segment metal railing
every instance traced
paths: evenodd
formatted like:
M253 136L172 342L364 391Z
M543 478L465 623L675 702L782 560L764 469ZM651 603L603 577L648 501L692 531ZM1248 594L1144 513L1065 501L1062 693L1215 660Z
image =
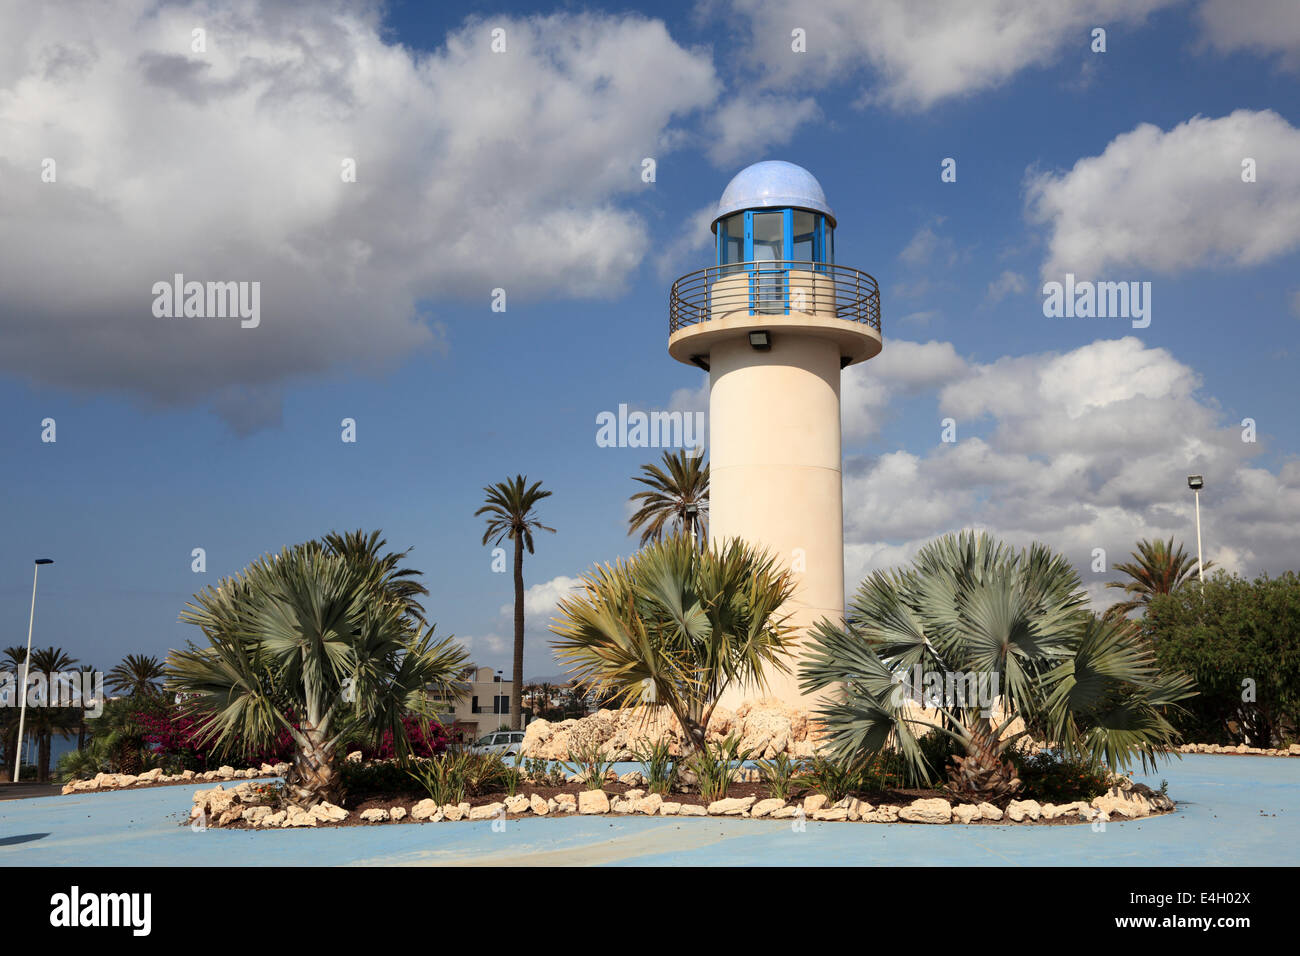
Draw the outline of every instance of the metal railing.
M669 297L670 334L685 327L708 321L716 315L748 311L752 315L782 315L794 313L834 314L837 318L862 323L878 331L881 327L878 285L874 277L860 270L828 263L786 260L765 260L713 266L682 276L673 283Z

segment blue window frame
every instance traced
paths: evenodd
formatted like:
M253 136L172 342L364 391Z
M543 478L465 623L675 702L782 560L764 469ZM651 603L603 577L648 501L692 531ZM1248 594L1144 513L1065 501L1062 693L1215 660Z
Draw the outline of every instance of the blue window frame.
M789 294L788 267L762 268L756 263L771 261L811 260L819 272L834 261L833 228L823 214L789 208L744 210L721 219L716 230L715 257L718 266L743 268L750 273L749 294L751 313L783 312L789 315ZM771 219L760 220L762 227L757 241L762 259L755 257L756 217L770 217L781 215L779 231ZM796 212L800 220L800 232L795 232ZM809 230L807 216L813 217ZM723 274L733 271L724 267ZM801 256L794 255L797 247Z
M721 266L741 262L745 260L744 221L744 213L739 213L723 218L718 224L716 250L717 265Z

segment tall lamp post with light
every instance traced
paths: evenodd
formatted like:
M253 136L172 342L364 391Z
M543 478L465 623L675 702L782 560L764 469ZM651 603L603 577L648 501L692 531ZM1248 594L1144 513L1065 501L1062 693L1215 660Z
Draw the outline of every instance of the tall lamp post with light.
M503 694L504 686L503 670L499 669L496 671L497 687L494 693L494 713L497 717L498 727L498 731L502 723L503 707L504 700L509 699Z
M700 543L697 527L699 507L697 503L691 502L686 505L684 509L685 518L690 530L693 544L698 547Z
M13 771L11 777L11 783L18 783L20 779L23 743L25 728L25 717L27 693L27 683L30 672L32 638L34 621L34 612L39 566L53 564L53 559L41 558L34 561L33 586L26 655L23 661L22 678L17 686L20 697L20 718L16 750L13 756Z
M1204 484L1202 475L1192 475L1187 478L1189 488L1194 491L1195 501L1196 526L1198 557L1198 575L1202 589L1204 585L1202 553L1201 544L1201 531L1199 509L1199 493Z

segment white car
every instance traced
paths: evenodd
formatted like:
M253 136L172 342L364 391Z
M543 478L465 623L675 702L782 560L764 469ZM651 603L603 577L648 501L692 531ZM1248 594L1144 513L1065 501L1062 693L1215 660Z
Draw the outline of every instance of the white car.
M474 743L471 748L472 753L485 754L496 754L502 756L518 756L525 736L523 731L498 731L484 736Z

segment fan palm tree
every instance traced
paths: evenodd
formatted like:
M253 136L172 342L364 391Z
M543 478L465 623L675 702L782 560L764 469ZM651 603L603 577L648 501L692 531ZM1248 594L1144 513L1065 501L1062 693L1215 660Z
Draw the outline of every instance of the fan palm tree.
M1105 616L1109 619L1123 618L1135 610L1144 610L1154 595L1171 593L1187 581L1197 570L1196 559L1185 553L1181 544L1175 552L1172 535L1168 542L1141 540L1132 554L1134 561L1116 564L1115 569L1129 575L1130 581L1108 581L1105 587L1122 589L1129 597L1107 609ZM1206 561L1203 570L1208 570L1214 566L1212 561Z
M735 539L701 552L687 535L679 534L647 546L629 560L597 568L582 579L584 593L560 601L553 630L556 659L569 664L578 690L622 707L651 702L667 706L681 724L691 752L704 748L709 720L723 691L735 683L765 687L767 669L785 670L791 630L778 610L794 591L794 579L772 557Z
M541 489L541 481L528 486L525 476L518 475L514 478L484 488L485 504L475 512L475 516L487 514L487 527L481 543L499 546L506 538L514 542L514 647L510 709L510 727L515 730L520 729L525 617L524 606L523 552L534 553L533 530L543 530L554 533L554 529L540 524L533 510L539 501L551 495L550 491Z
M401 717L408 712L426 713L430 697L456 695L455 678L468 656L450 637L435 643L433 628L411 614L406 603L384 588L393 579L391 562L381 561L370 566L313 541L263 558L219 586L202 590L181 614L182 620L199 627L209 644L170 653L168 689L189 694L184 706L199 719L200 732L226 748L267 745L283 730L291 736L296 752L286 780L285 799L306 810L323 800L338 802L343 788L336 767L337 747L346 734L377 741L390 731L400 759L408 757L410 745Z
M160 692L165 674L164 662L154 656L128 654L123 661L110 670L107 676L108 688L112 691L129 696L153 696Z
M643 474L634 478L650 489L635 494L628 500L642 503L629 520L629 535L641 531L640 546L662 538L672 528L683 530L687 536L698 540L699 546L703 549L707 532L709 485L709 467L702 454L691 456L684 449L674 453L664 452L662 459L663 469L651 463L641 466Z
M324 537L323 543L326 550L360 566L373 569L377 577L380 589L389 597L402 603L410 617L424 621L425 609L417 598L429 595L428 589L416 580L423 572L398 566L407 557L409 551L386 553L387 542L377 530L367 535L359 530L345 533L332 532Z
M1005 802L1021 785L1005 752L1025 734L1054 741L1063 750L1123 769L1136 756L1146 765L1172 744L1177 735L1164 712L1194 692L1188 677L1160 672L1150 647L1128 622L1100 621L1085 609L1086 598L1079 577L1066 560L1038 544L1018 553L980 532L944 536L924 546L909 569L874 573L861 584L843 627L824 620L813 631L809 655L800 670L804 692L839 690L820 711L832 757L852 763L892 749L900 753L914 778L929 784L936 769L926 763L917 739L928 731L950 738L958 752L948 770L948 789L963 800ZM920 670L941 677L945 693L926 702L937 718L908 705L904 682ZM974 684L979 694L952 693L950 689ZM996 693L1002 716L994 718L990 695ZM1008 731L1019 717L1025 729Z

